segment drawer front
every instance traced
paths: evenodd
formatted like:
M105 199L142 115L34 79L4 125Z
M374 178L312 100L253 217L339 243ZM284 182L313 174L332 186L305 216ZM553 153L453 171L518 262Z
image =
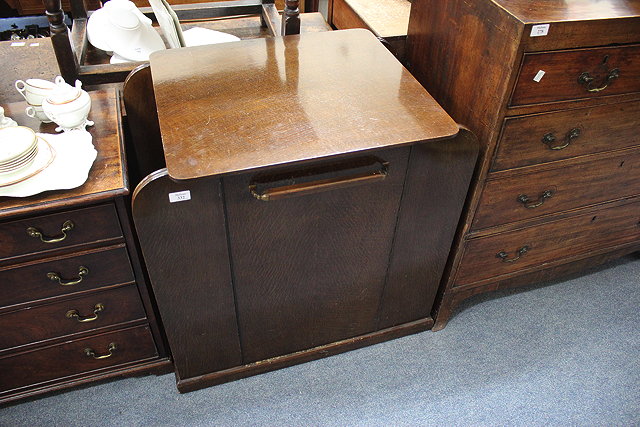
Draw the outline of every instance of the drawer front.
M506 119L493 166L493 170L500 170L565 159L576 156L625 148L640 144L640 102L635 101L609 105Z
M6 357L0 359L0 393L57 379L104 369L132 362L146 360L157 356L157 351L149 327L145 326L126 329L47 347Z
M640 45L631 46L590 49L525 54L517 82L509 105L516 106L563 101L567 100L589 98L611 95L640 92ZM540 76L542 70L545 74Z
M53 260L12 268L0 269L0 308L33 301L95 289L100 287L118 284L133 283L135 279L129 259L126 248L122 246L115 248L72 256L60 257Z
M461 286L485 279L516 272L520 270L541 265L568 257L587 253L592 250L597 250L627 243L640 242L640 200L626 205L601 209L585 214L511 232L474 239L467 242L463 259L457 273L454 286Z
M0 237L2 241L0 248L0 261L19 256L46 252L76 245L123 237L116 211L114 205L103 205L94 207L41 216L0 224Z
M29 307L0 315L0 328L3 332L0 336L0 350L82 332L124 322L146 318L136 285L130 285L125 287L99 292L95 292L79 298L67 299L53 303L34 307Z
M472 229L480 229L588 205L640 194L640 149L613 156L552 169L503 177L494 176L487 180L480 203L472 224Z

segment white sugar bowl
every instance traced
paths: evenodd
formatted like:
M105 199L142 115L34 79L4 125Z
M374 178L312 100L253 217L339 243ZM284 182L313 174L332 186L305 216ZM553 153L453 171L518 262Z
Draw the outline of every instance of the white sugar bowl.
M50 95L43 100L42 107L45 115L59 126L55 131L68 131L74 129L83 129L94 124L87 119L91 106L91 100L89 94L85 91L81 89L81 82L76 80L75 86L68 85L61 76L55 78L56 87Z

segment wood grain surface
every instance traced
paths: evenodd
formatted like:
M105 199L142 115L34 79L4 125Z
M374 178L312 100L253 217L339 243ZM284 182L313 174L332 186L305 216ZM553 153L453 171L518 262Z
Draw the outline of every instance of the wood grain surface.
M463 127L457 137L446 142L426 143L413 145L397 224L392 256L390 260L378 321L378 328L386 328L428 317L431 313L458 224L457 218L452 218L453 212L461 212L464 204L476 161L479 147L476 136Z
M406 36L408 29L409 18L411 3L409 0L378 0L374 2L367 0L333 0L333 24L340 28L365 28L369 29L378 36L384 38L389 37ZM348 24L351 22L356 23L359 19L364 26L362 27L355 27Z
M478 294L526 285L537 284L541 287L556 284L559 279L574 277L585 271L640 250L640 243L624 243L613 248L605 248L587 253L580 253L561 260L552 261L545 264L543 269L530 269L494 278L485 279L463 287L455 288L457 292L449 292L445 295L443 300L434 316L438 319L435 323L432 330L436 332L444 328L455 307L464 300Z
M135 284L114 289L90 293L79 297L57 300L51 304L37 305L31 305L18 310L0 315L0 326L5 331L0 338L0 351L32 343L88 331L122 323L145 319L145 312ZM75 310L79 319L96 317L93 321L79 322L76 318L65 315L71 310ZM96 310L98 303L103 309Z
M631 46L596 49L583 49L566 51L525 54L517 83L510 101L510 106L555 102L573 99L579 99L640 92L640 44ZM586 72L590 77L594 79L591 85L581 84L578 79ZM618 70L618 77L608 82L606 77L615 70ZM538 82L534 79L542 69L544 75Z
M492 168L495 171L566 159L573 157L640 145L640 102L632 101L608 105L509 118L505 122Z
M499 131L496 125L501 113L500 108L509 96L510 78L518 52L518 43L522 35L522 30L504 11L489 6L490 1L461 2L456 0L438 0L437 13L433 13L430 2L423 0L415 0L412 7L407 44L408 67L413 74L457 122L468 127L479 139L481 146L486 147Z
M119 219L113 205L107 204L96 206L12 221L3 222L0 226L0 233L3 239L0 249L0 265L15 262L21 258L39 254L44 255L51 254L66 248L72 248L93 243L116 242L123 240ZM49 243L43 242L39 237L29 235L26 230L33 227L42 234L43 238L49 239L66 237L61 241ZM63 233L63 227L68 220L73 223L72 228Z
M0 372L10 372L10 375L3 375L0 379L0 398L4 391L9 391L35 383L45 386L50 382L55 380L81 374L97 374L102 370L136 362L140 363L157 357L157 351L148 326L139 326L98 335L78 340L65 342L5 357L0 357ZM85 349L89 348L95 351L97 356L108 354L107 349L112 342L117 345L111 357L99 360L85 354Z
M491 277L496 277L526 269L536 269L550 262L599 250L603 248L636 243L640 238L640 227L638 227L638 212L640 212L640 204L637 200L625 205L600 209L557 221L552 221L536 227L530 227L502 234L470 240L465 251L467 252L455 278L455 286L460 286ZM503 250L512 262L504 262L496 255ZM516 260L518 250L525 246L529 247L527 252Z
M369 31L347 30L281 38L252 40L235 43L156 52L151 57L151 67L168 172L175 179L185 179L257 169L262 167L403 144L414 141L452 137L458 132L456 124Z
M164 169L139 184L133 196L132 211L137 232L162 321L172 353L176 371L183 378L192 377L242 364L228 250L221 190L221 184L218 179L204 179L185 182L175 182L168 177ZM169 199L169 193L190 191L191 200L173 203Z
M599 157L587 157L569 164L548 165L531 170L500 173L495 174L486 182L478 208L472 224L474 230L532 218L640 194L640 150L636 148L615 152ZM528 196L530 206L543 202L539 206L527 208L519 199L521 195ZM554 192L552 196L543 200L540 196L546 191Z
M2 75L0 79L0 103L4 108L9 103L24 101L24 99L14 86L16 80L26 80L32 78L44 79L52 81L60 72L55 57L50 38L41 38L39 39L18 41L18 44L11 41L0 41L0 60L2 64Z
M20 283L20 286L9 286L3 287L0 297L0 311L28 302L43 301L62 295L79 294L100 287L106 287L121 284L134 283L134 275L123 243L114 247L102 248L77 254L67 255L0 269L0 283ZM61 279L63 283L74 281L82 277L81 281L74 285L62 285L46 275L51 272L56 273ZM79 276L80 267L86 267L89 273L84 276Z
M515 17L525 23L564 21L574 21L596 19L605 19L609 20L619 18L638 16L640 8L640 2L637 0L608 0L604 2L590 2L558 0L546 0L543 2L533 2L530 0L490 0L503 8Z
M126 128L129 132L129 138L127 146L129 157L129 167L132 183L137 184L142 178L155 171L165 167L164 153L162 149L162 142L156 109L156 105L151 74L150 65L146 63L135 68L125 80L122 94L122 98L126 111Z
M407 164L409 147L374 152L376 157L389 164L388 176L382 181L272 201L259 201L248 191L252 174L243 174L223 179L226 197L238 316L244 364L303 350L375 331L380 297L383 291ZM277 168L268 173L282 174ZM334 173L346 174L337 169Z

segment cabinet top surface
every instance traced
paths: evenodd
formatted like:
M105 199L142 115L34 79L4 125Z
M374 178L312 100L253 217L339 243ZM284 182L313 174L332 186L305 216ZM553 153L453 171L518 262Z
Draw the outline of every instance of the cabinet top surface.
M346 30L280 38L257 39L216 45L162 51L152 54L150 61L168 174L175 179L189 179L256 169L270 166L410 143L451 137L457 133L457 125L396 59L367 30Z
M95 122L94 126L87 128L93 138L92 142L98 153L90 171L87 181L81 186L75 189L50 191L23 198L0 197L0 219L17 215L37 213L48 208L70 207L105 200L128 193L121 142L121 134L119 126L119 115L118 100L114 90L100 90L91 92L92 105L89 118ZM27 105L24 101L3 105L6 115L14 119L21 125L29 127L38 132L47 133L55 133L55 123L45 124L24 114Z
M640 17L640 0L546 0L542 1L520 0L490 0L524 23L549 22L574 21L601 19L610 19L630 17Z

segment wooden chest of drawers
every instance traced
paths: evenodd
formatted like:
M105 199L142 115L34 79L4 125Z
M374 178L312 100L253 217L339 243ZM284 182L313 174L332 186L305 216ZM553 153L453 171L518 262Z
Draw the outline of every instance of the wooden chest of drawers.
M444 327L456 303L476 293L549 279L640 249L640 0L612 0L604 7L592 2L487 0L429 2L417 0L413 3L408 38L410 70L456 120L468 126L478 135L482 145L482 155L446 279L442 287L434 330Z
M91 115L97 126L90 130L98 155L85 185L72 190L48 192L26 198L0 198L0 365L0 401L6 401L111 376L129 374L168 366L166 354L161 340L134 243L123 198L128 192L121 138L117 117L119 112L115 92L92 92L93 108ZM38 129L38 123L24 116L25 103L6 104L5 110L20 123ZM41 125L41 132L52 132L54 125Z

